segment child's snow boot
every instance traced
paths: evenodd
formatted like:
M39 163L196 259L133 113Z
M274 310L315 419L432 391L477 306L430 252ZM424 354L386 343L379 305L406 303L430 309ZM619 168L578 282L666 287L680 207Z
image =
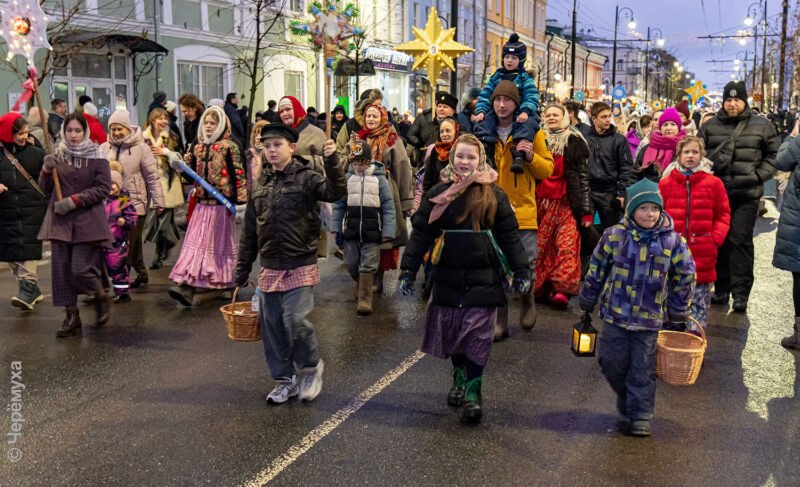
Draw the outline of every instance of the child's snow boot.
M520 325L522 329L529 331L533 329L537 320L537 312L533 293L533 289L530 292L522 296L520 310Z
M44 299L44 298L36 282L25 280L19 280L19 291L17 296L11 298L11 305L27 311L32 311L38 302Z
M796 350L800 350L800 316L795 317L794 332L790 335L786 337L781 340L781 344L784 348Z
M638 437L645 437L651 435L651 429L649 420L632 420L630 424L630 435Z
M448 393L447 402L449 406L458 407L463 404L465 395L466 375L466 369L463 367L454 367L452 372L453 378L453 384Z
M482 408L481 387L482 377L480 376L466 382L465 391L464 404L461 417L463 421L475 423L480 422L482 415Z
M361 316L366 316L371 315L373 311L372 306L373 289L372 287L374 278L372 273L359 273L358 290L358 297L357 314Z

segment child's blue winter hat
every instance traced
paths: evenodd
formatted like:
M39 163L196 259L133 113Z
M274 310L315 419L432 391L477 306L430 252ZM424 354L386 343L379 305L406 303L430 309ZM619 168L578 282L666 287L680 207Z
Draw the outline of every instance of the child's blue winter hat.
M635 211L638 207L645 203L652 203L657 205L663 209L663 201L659 191L658 184L646 178L629 187L626 192L626 200L627 204L625 212L627 216L632 218Z

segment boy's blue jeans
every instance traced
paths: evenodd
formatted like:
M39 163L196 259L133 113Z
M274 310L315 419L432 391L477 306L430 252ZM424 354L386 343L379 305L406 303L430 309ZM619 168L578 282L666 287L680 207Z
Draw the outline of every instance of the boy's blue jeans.
M628 419L633 420L649 420L653 417L656 384L655 369L658 331L631 331L618 326L605 323L598 340L599 362L603 373L612 388L620 398L625 398Z

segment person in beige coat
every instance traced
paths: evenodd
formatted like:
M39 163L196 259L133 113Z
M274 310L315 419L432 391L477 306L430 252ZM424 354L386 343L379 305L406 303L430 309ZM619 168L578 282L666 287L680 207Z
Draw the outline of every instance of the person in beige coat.
M412 211L414 186L412 168L405 148L402 139L388 120L388 111L377 102L364 109L365 126L358 133L359 139L367 141L372 149L373 160L380 162L384 165L393 194L396 214L396 228L394 240L381 246L380 266L376 274L373 288L375 292L382 292L384 271L398 268L399 247L405 246L409 238L406 219ZM341 167L346 167L347 149L340 157L340 163Z
M157 163L159 177L164 197L164 211L158 215L158 224L148 234L148 239L154 240L156 244L156 254L150 269L160 269L167 258L172 247L176 245L180 238L175 218L174 210L185 202L180 175L170 166L169 159L181 159L178 149L179 145L179 137L169 130L169 116L165 109L154 108L148 115L148 125L143 135Z
M299 135L294 155L299 156L309 161L309 166L316 172L324 175L323 147L326 140L326 135L324 131L309 122L305 109L297 99L291 96L284 96L278 103L278 114L282 123L295 129ZM331 209L330 203L320 202L321 216L323 223L317 249L317 255L321 258L326 258L328 254L328 232Z
M140 128L131 124L130 113L126 110L117 110L109 117L109 139L99 147L103 154L110 160L117 160L122 164L124 171L122 190L128 192L138 216L136 225L129 233L128 265L136 271L137 276L131 283L131 288L137 288L148 283L149 279L148 272L143 260L143 241L142 237L147 210L148 200L157 211L161 211L166 205L155 160Z

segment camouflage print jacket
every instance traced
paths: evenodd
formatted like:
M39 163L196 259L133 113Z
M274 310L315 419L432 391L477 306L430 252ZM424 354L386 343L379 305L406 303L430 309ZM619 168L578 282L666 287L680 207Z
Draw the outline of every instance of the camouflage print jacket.
M672 219L665 212L655 228L647 230L638 227L631 218L627 217L620 223L607 229L591 257L589 270L580 294L580 308L591 312L599 299L601 303L600 316L603 321L630 330L656 331L660 329L664 321L686 322L689 305L695 285L695 264L684 239L674 231Z

